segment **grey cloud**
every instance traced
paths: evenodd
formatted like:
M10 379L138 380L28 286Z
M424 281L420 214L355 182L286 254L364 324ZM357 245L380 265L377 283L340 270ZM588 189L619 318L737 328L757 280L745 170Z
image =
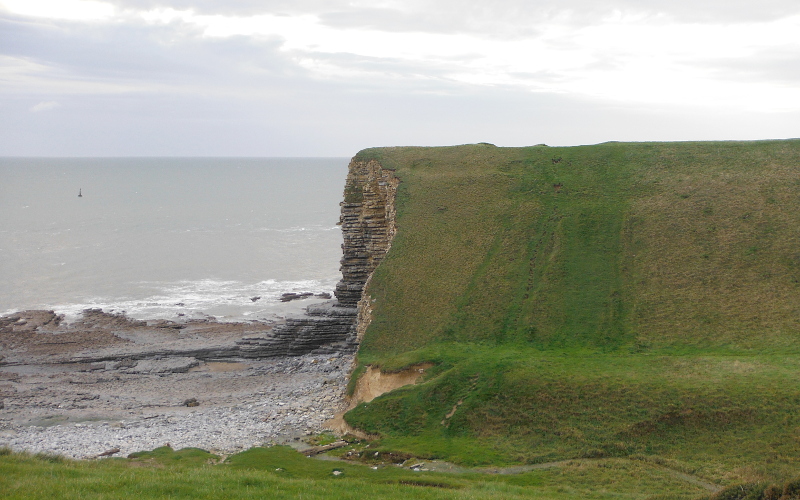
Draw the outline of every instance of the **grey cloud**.
M227 38L204 38L195 28L178 23L154 26L142 24L110 25L16 21L0 19L0 42L5 54L36 62L51 69L52 80L68 77L74 80L100 81L146 88L162 87L179 89L183 93L251 95L255 98L275 92L291 95L309 87L325 94L332 86L345 85L360 92L382 92L395 88L405 93L445 93L456 91L463 85L449 80L448 73L461 68L459 63L474 57L468 54L452 60L452 67L446 62L420 62L398 59L363 56L345 53L303 53L283 51L281 40L239 36ZM294 58L318 61L333 72L323 79L301 66ZM352 75L370 74L369 79Z
M485 141L503 145L595 143L610 140L679 140L775 138L795 135L800 113L764 115L738 111L709 113L702 110L637 106L608 106L599 101L567 95L536 94L515 88L472 86L448 80L448 65L341 54L296 54L284 52L279 39L236 37L224 39L203 38L196 28L176 22L167 25L34 22L9 18L0 20L0 46L4 54L40 63L51 69L54 80L67 73L79 79L152 84L151 90L116 94L46 95L0 90L0 155L233 155L278 156L351 155L363 147L402 144L435 145ZM474 2L435 2L426 10L421 3L407 2L402 10L357 9L346 2L284 1L262 2L214 2L127 0L124 5L190 7L206 13L314 13L333 26L435 32L473 32L491 36L520 36L553 19L562 9L574 9L573 21L590 23L619 5L655 13L664 6L675 18L725 20L745 19L783 15L795 7L787 2L767 1L756 6L714 1L682 6L660 0L617 0L600 4L586 0L531 2L507 0L490 4ZM738 61L707 61L702 63L725 78L766 78L797 83L797 56L790 52L761 54ZM319 78L296 63L294 56L311 57L343 73L330 79ZM560 77L546 72L512 75L530 81L552 81ZM60 103L44 113L30 110L51 101ZM368 78L346 76L351 72L368 72ZM611 57L597 63L613 65Z
M357 86L363 84L374 86L370 82L385 79L385 83L380 86L392 85L389 81L398 79L403 82L398 84L410 92L413 88L413 78L424 77L423 82L431 82L437 80L447 80L447 75L454 70L461 70L463 62L471 59L474 57L469 55L448 60L453 65L448 65L448 61L414 61L384 57L374 57L345 53L316 53L308 56L317 61L324 62L342 69L344 75L349 72L364 72L372 75L369 80L362 82L358 78L348 84Z
M234 0L223 2L216 0L111 0L119 6L143 9L166 7L178 9L192 9L202 14L251 15L265 13L294 15L301 14L318 15L327 25L343 28L364 28L388 31L446 33L478 33L491 37L513 38L535 34L541 27L556 20L577 25L592 25L617 11L654 16L662 15L680 22L722 23L772 20L800 13L800 5L794 0L708 0L700 2L679 2L672 0L498 0L491 2L472 0L408 0L390 7L367 7L368 3L342 0Z
M718 78L727 80L740 81L750 81L769 82L797 87L800 87L800 55L796 51L771 49L773 50L764 50L740 59L697 60L690 62L694 66L698 66L708 70Z
M324 12L320 16L322 22L330 26L340 28L356 28L396 32L453 33L478 33L494 37L507 38L533 35L538 32L538 24L541 20L539 15L529 16L529 23L519 23L520 19L509 13L491 13L487 16L484 7L464 4L457 12L433 9L403 11L386 8L353 8L345 10Z
M30 111L35 113L48 111L56 108L61 105L56 101L42 101L30 108Z
M508 75L518 80L531 82L550 83L550 84L557 83L562 83L568 80L568 77L561 74L550 71L538 71L536 72L510 72Z
M758 3L747 0L716 0L701 2L676 2L672 0L549 0L540 1L512 0L500 0L490 3L479 1L442 0L434 2L407 2L400 8L377 8L349 7L337 10L329 8L319 14L328 25L345 28L366 28L390 31L455 33L453 32L478 33L493 37L512 38L534 35L544 27L554 22L578 25L593 25L618 11L628 14L651 16L663 16L667 19L683 22L722 23L772 20L800 13L800 6L793 0L764 0Z
M555 12L572 11L578 14L594 15L600 12L610 12L616 9L668 13L685 19L730 20L768 19L797 13L799 6L795 0L705 0L701 2L692 2L669 0L496 0L489 2L482 0L406 0L393 10L420 15L429 12L447 14L454 18L473 17L477 14L487 18L510 19L523 14L522 21L529 18L530 14L549 15ZM284 12L291 13L313 13L351 11L356 13L375 9L364 9L368 2L354 2L347 0L231 0L223 2L218 0L109 0L115 4L124 7L146 8L169 7L180 9L192 8L199 12L220 14L233 13Z
M197 32L178 23L163 26L130 25L114 26L62 23L57 24L22 22L0 19L0 44L6 49L5 54L35 62L49 69L49 74L38 75L51 81L45 87L48 92L60 80L100 82L139 89L135 92L167 92L171 89L184 95L195 94L202 96L223 95L262 100L278 94L283 99L293 99L307 91L324 96L342 86L353 92L378 93L395 90L408 94L444 94L456 91L463 85L449 80L448 73L459 67L455 59L452 65L363 56L345 53L295 53L281 50L281 40L257 39L241 36L226 38L204 38ZM324 78L314 74L297 63L295 56L319 63L333 71ZM45 91L31 84L23 93L34 94ZM28 106L36 105L44 96Z
M106 0L122 8L129 8L146 10L158 8L172 8L178 10L186 10L191 9L201 14L238 15L251 15L267 13L280 14L303 14L316 13L330 9L346 8L351 3L346 0L232 0L228 1L210 0Z
M200 37L192 28L177 24L162 26L128 25L104 25L60 23L56 25L5 20L0 19L0 42L6 55L21 57L52 68L60 74L87 79L97 79L124 82L140 81L150 84L186 84L199 87L221 85L245 85L252 79L292 77L302 71L279 52L281 40L254 40L244 37L235 37L224 39L208 39Z
M718 23L772 20L800 13L800 6L793 0L761 0L757 2L750 0L713 0L695 1L655 0L615 0L600 3L589 0L576 0L574 8L576 12L582 12L588 15L595 15L602 12L609 12L618 9L629 12L662 13L679 21L686 22Z
M364 147L398 145L446 145L485 141L502 146L518 146L545 143L552 145L588 144L612 140L690 140L774 138L795 135L800 112L779 118L739 113L706 113L701 110L655 109L643 106L607 106L588 99L522 92L511 88L473 88L445 96L430 94L409 95L398 89L381 93L365 93L346 87L328 84L298 88L291 97L256 100L236 97L226 98L165 93L153 96L131 95L76 98L49 113L29 113L30 101L0 98L0 145L1 155L66 155L131 156L150 155L217 156L350 156Z

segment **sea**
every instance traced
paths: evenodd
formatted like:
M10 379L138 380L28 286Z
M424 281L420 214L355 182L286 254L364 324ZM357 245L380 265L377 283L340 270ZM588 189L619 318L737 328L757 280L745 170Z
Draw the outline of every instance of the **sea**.
M331 294L339 279L342 237L338 222L348 158L0 158L0 315L26 309L52 309L73 321L86 308L99 308L139 319L216 318L221 321L274 320L301 314L304 307L325 299L316 297L288 302L279 300L284 293Z

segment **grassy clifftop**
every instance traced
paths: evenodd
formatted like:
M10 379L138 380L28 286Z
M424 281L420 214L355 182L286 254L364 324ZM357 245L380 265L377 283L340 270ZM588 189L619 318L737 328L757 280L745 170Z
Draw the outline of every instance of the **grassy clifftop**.
M397 233L390 252L374 274L368 292L374 301L374 318L362 343L358 360L390 371L421 362L436 362L424 383L393 392L351 411L345 418L354 426L383 435L385 446L466 462L533 462L595 456L640 456L669 461L723 482L740 478L782 478L792 474L800 457L800 382L800 140L782 141L677 143L609 143L592 146L500 148L485 144L438 148L380 148L361 151L356 159L377 160L401 179L397 202Z

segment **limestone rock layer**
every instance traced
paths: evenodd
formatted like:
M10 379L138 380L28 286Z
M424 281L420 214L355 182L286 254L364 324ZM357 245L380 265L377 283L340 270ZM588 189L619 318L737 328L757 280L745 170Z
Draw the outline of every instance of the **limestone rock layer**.
M342 227L343 239L343 256L341 263L342 279L337 286L335 294L340 304L347 306L356 306L361 298L364 287L372 273L387 253L396 230L395 218L396 214L394 201L399 181L395 176L393 171L383 169L379 163L373 160L368 162L353 160L350 165L345 190L345 198L342 204L340 223Z
M364 290L373 272L388 252L396 230L395 196L400 181L392 170L384 169L376 160L364 161L353 158L350 164L345 186L340 218L343 236L341 267L342 277L335 290L336 300L308 309L308 317L287 320L287 324L278 326L268 337L244 339L241 347L255 356L301 355L311 352L355 351L370 319L369 299L364 297Z

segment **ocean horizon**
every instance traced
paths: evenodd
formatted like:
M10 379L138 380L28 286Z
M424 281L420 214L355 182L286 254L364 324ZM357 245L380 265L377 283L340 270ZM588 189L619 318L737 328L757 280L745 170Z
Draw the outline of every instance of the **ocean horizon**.
M1 157L0 164L0 258L0 315L24 309L52 309L72 320L85 308L100 308L139 319L216 318L223 321L272 320L299 314L305 306L324 299L315 298L281 303L280 294L294 292L331 293L339 279L342 235L337 223L349 158L305 158L79 157L57 158Z

